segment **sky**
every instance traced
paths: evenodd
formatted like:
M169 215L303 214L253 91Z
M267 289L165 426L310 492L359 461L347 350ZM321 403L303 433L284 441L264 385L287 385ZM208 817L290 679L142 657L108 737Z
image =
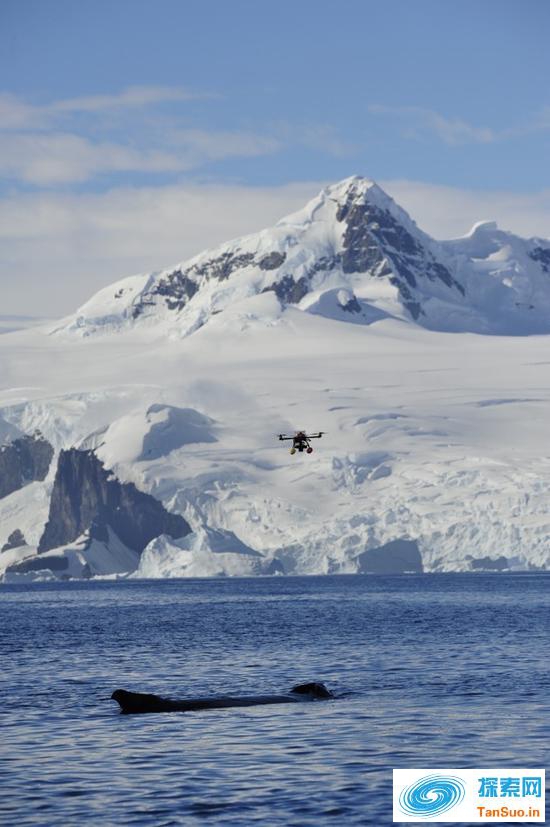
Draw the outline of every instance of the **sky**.
M0 315L60 316L72 312L99 288L130 274L166 268L217 243L261 229L301 206L323 186L357 173L375 180L407 210L422 228L439 239L464 235L477 220L497 220L500 226L526 236L550 236L550 59L548 44L550 5L546 0L291 0L93 0L0 0Z

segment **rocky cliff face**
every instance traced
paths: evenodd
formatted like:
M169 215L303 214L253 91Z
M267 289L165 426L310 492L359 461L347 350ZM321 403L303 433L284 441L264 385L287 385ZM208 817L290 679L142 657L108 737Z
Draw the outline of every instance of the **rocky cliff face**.
M47 440L43 438L41 434L37 433L18 438L7 444L0 446L0 498L3 498L33 481L42 480L46 477L54 452L53 448Z
M345 202L339 206L336 217L343 227L343 249L339 257L343 273L370 273L378 278L387 278L392 285L398 289L403 305L415 320L425 313L419 296L416 292L424 280L456 291L456 296L465 296L465 289L452 275L447 266L437 260L429 246L423 243L419 233L414 237L404 222L398 220L387 207L380 206L368 199L358 186L350 186Z
M100 539L107 537L107 527L111 528L124 545L140 553L151 540L164 533L175 539L190 533L190 526L181 516L168 512L161 503L152 496L138 490L133 484L120 482L102 463L93 452L71 449L60 452L51 501L48 521L38 547L40 553L72 542L86 531L90 531L90 536Z
M26 541L24 536L20 529L15 529L8 537L6 542L0 550L0 552L8 551L14 549L19 548L26 545Z

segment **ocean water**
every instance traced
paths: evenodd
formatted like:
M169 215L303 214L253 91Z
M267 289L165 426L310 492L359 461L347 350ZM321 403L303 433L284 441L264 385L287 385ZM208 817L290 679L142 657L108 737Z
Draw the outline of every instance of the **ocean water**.
M442 575L434 576L370 577L353 576L6 585L0 587L0 824L5 825L193 825L381 825L392 824L392 767L546 766L550 741L550 670L548 652L550 621L550 578L543 575ZM180 697L225 694L277 693L308 680L322 680L336 695L334 701L167 714L123 716L109 696L116 687Z

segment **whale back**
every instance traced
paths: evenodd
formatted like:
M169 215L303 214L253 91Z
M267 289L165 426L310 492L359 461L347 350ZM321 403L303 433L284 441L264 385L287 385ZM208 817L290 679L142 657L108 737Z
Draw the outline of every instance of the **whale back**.
M294 686L291 690L292 693L303 695L309 695L318 698L326 699L334 697L324 684L319 682L311 682L309 683L301 684Z
M138 693L120 689L115 690L110 697L120 705L122 713L138 713L188 711L267 704L278 704L292 702L310 701L333 698L332 694L322 683L312 682L294 686L288 693L281 695L199 698L180 700L174 700L151 694Z
M122 711L128 713L138 713L146 711L164 711L165 705L164 699L152 694L136 693L121 689L118 689L111 694L111 699L116 701L120 706Z

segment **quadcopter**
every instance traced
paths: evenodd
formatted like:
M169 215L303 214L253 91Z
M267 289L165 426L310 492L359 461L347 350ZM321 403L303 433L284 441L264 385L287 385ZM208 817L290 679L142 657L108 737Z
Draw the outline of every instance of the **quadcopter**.
M292 447L290 448L290 452L293 456L297 451L302 452L305 450L309 455L314 451L310 444L310 439L321 438L324 432L319 432L315 434L307 435L305 431L298 431L292 436L288 436L284 434L279 434L278 437L280 441L288 440L292 440Z

